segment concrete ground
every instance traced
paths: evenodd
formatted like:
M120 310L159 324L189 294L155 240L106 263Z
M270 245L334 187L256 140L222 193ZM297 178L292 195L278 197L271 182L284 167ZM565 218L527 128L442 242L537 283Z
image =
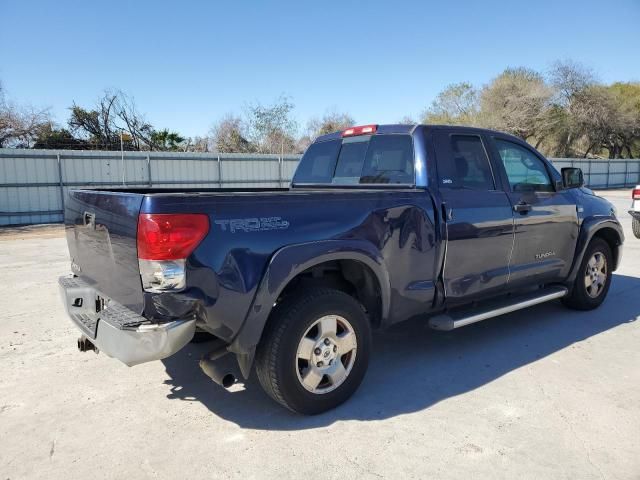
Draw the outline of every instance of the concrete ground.
M640 287L640 241L631 234L629 190L603 193L616 204L627 236L622 265L614 277L609 297L600 309L587 313L566 310L558 301L447 333L430 331L420 322L407 323L384 335L376 335L372 363L362 386L350 401L334 411L313 418L293 415L269 400L254 379L229 394L200 373L197 362L206 345L191 345L167 360L129 368L102 354L79 354L75 344L78 333L63 313L56 286L57 277L70 271L66 246L60 226L0 230L0 312L0 479L125 478L371 478L640 479Z

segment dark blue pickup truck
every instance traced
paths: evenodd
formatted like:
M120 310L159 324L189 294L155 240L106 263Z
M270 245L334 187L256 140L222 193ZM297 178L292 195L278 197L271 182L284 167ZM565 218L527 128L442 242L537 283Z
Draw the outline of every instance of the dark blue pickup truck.
M235 382L234 368L222 368L219 359L230 352L236 356L241 374L247 379L254 363L259 381L273 399L297 413L313 414L335 407L351 396L364 378L371 349L371 331L419 316L435 330L449 330L560 297L570 308L593 309L604 300L621 257L623 234L613 206L584 187L580 169L564 169L560 175L539 152L518 138L499 132L463 127L416 125L365 125L319 137L304 154L289 189L72 189L66 202L65 221L72 273L58 281L67 312L82 334L77 344L82 351L100 350L130 366L171 356L196 336L210 336L212 350L199 361L204 372L226 388Z

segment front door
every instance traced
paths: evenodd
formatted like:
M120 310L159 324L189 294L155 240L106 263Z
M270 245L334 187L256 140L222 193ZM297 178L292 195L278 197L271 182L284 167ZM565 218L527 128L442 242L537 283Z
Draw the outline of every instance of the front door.
M447 241L443 277L447 303L457 303L485 297L503 290L506 286L509 274L509 260L513 244L513 210L507 194L501 189L501 180L495 175L482 136L475 134L463 134L442 129L433 133L439 186L446 213Z
M558 188L547 163L532 149L525 144L497 136L492 138L494 154L498 156L504 168L505 181L508 185L507 191L514 210L515 226L515 236L514 249L510 266L509 288L539 283L545 283L563 280L568 274L572 263L579 230L575 201L570 192Z

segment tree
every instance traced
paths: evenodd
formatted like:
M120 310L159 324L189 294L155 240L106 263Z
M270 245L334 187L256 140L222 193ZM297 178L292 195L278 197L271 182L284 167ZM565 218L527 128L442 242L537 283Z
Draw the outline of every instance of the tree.
M555 103L557 108L562 110L564 117L556 131L558 141L554 153L560 156L582 156L606 154L610 158L619 158L625 155L631 158L635 154L640 137L640 83L618 83L608 86L600 84L591 70L575 62L564 61L555 63L549 75L551 84L555 90Z
M212 150L211 143L211 139L206 136L202 137L200 136L196 136L193 138L188 138L186 143L187 143L185 147L185 151L200 152L208 152Z
M343 130L354 125L355 121L351 115L345 112L338 112L334 110L328 111L321 117L313 117L307 122L306 133L298 140L297 151L302 152L319 136Z
M588 87L597 83L595 76L592 70L581 64L571 60L555 61L549 74L550 83L555 89L557 103L564 107L569 107L573 99Z
M121 121L123 126L122 131L126 130L129 134L133 147L137 150L141 150L144 146L151 147L153 144L152 136L155 130L151 124L146 121L143 115L138 111L133 98L128 96L119 90L114 93L116 100L114 104L115 108L116 118Z
M355 121L351 115L345 112L328 111L321 117L315 117L310 119L307 124L307 133L314 138L323 135L343 130L354 125Z
M483 88L480 97L481 110L480 114L481 124L485 126L513 134L525 140L535 140L539 145L554 127L559 119L551 108L553 91L546 83L542 75L532 70L524 68L508 68L488 85Z
M256 151L255 146L246 139L245 129L242 121L240 117L231 114L227 114L212 128L211 133L213 147L217 152L224 153L247 153Z
M71 116L68 122L71 132L99 148L110 150L120 149L120 136L123 131L131 138L125 142L125 148L129 149L138 150L145 148L152 148L154 144L152 137L155 131L151 124L146 121L141 113L137 110L134 100L119 90L106 90L93 109L86 109L74 104L71 108Z
M164 129L157 131L153 131L150 136L151 148L153 150L172 151L176 151L180 149L180 144L185 143L185 138L181 136L176 132Z
M632 147L638 142L640 130L640 116L634 96L628 93L637 94L640 87L629 87L622 84L617 84L612 86L594 85L587 88L580 94L576 105L573 109L574 123L578 132L587 142L587 148L584 155L606 149L610 159L624 157L625 150L630 158L633 154Z
M288 97L281 96L273 104L265 106L258 102L248 106L247 113L248 137L250 141L257 149L258 153L288 153L296 151L296 143L295 139L297 127L296 122L290 117L294 106Z
M71 115L68 124L72 132L97 148L108 150L114 150L119 142L117 129L111 119L111 105L101 104L99 109L89 110L82 108L74 103L71 109Z
M581 145L584 132L579 132L580 128L576 122L576 116L587 106L579 104L589 97L584 94L585 90L597 83L593 72L585 66L569 60L555 62L548 76L554 92L554 107L557 114L558 121L552 134L554 144L549 148L556 156L565 157L576 155L580 149L584 150Z
M75 138L69 130L62 128L56 128L51 122L41 128L35 141L33 148L42 149L64 149L79 150L90 149L90 145L85 141L81 139Z
M620 120L618 125L622 154L626 153L629 158L635 158L640 156L640 82L616 82L609 87L618 105Z
M398 124L405 125L414 125L418 123L413 117L409 115L405 115L405 116L401 118L398 122Z
M4 90L0 82L0 147L6 147L27 148L31 146L36 139L41 129L46 125L50 123L50 116L48 110L44 109L40 110L29 106L20 106L10 101L6 100Z
M476 88L468 82L462 82L460 83L448 85L443 91L439 93L428 109L423 114L423 123L457 125L472 125L476 124L479 110L479 94Z

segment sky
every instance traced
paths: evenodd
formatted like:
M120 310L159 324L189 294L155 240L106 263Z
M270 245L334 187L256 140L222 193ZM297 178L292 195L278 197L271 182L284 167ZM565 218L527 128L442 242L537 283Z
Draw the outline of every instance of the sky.
M106 88L117 88L134 97L138 108L155 127L176 130L186 136L204 135L226 113L242 113L251 102L270 104L282 95L289 96L295 105L294 117L303 128L309 118L333 110L350 113L358 123L393 123L408 115L416 118L447 84L466 81L482 87L507 67L525 66L545 73L557 59L571 59L591 67L602 82L640 81L640 0L468 1L295 1L139 1L0 0L0 78L9 100L48 109L60 124L66 123L70 104L92 107Z

